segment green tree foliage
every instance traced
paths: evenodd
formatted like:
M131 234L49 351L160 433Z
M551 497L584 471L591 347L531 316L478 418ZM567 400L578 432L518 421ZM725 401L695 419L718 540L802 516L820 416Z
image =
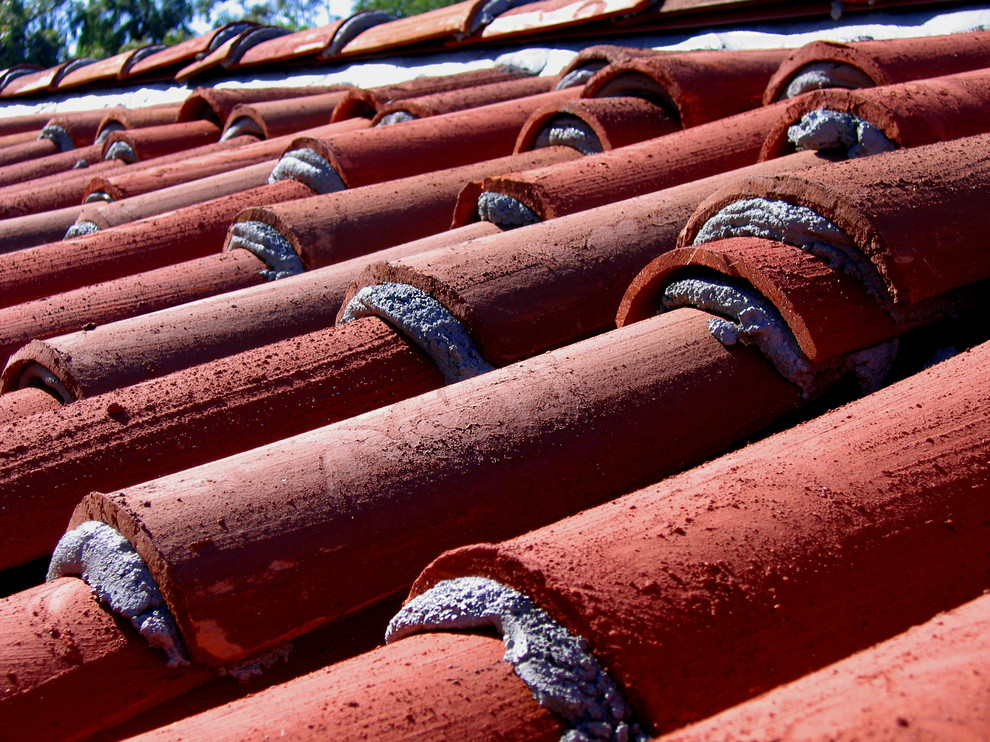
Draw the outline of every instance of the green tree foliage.
M213 28L240 19L297 30L314 26L325 0L254 0L245 6L243 13L222 8L222 0L0 0L0 70L22 63L50 67L74 57L106 58L119 52L154 43L175 44L191 36L190 23L198 16L205 18Z
M355 0L354 11L373 10L378 10L387 12L398 17L404 17L419 14L433 9L450 5L459 0Z
M211 25L215 27L239 20L246 20L268 25L274 25L296 31L316 26L319 12L323 6L323 0L262 0L258 2L244 3L243 12L231 12L227 8L215 13L216 0L197 0L197 10L204 17L209 18Z
M19 64L34 64L44 67L50 67L64 60L64 50L67 42L69 23L64 11L65 2L58 0L0 0L0 70Z
M122 51L150 44L163 42L166 38L180 40L192 34L188 25L195 15L195 8L191 0L90 0L86 5L75 4L72 11L73 26L77 32L76 56L85 56L102 59Z

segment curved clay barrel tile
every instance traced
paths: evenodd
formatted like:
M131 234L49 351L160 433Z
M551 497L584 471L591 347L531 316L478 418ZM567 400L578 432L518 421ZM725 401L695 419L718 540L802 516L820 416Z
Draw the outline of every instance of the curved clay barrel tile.
M101 201L89 203L76 208L76 216L71 223L89 222L88 228L108 229L219 198L264 186L278 161L273 159L168 187L106 203ZM94 181L90 186L104 192L98 181ZM0 231L4 223L0 222Z
M460 90L468 90L472 88L529 77L529 73L514 67L495 65L491 67L446 75L416 77L401 83L363 89L356 88L348 92L335 111L332 120L337 121L357 117L373 118L380 107L394 101Z
M192 121L145 127L137 130L112 131L103 143L103 152L104 158L113 156L115 143L122 142L128 146L139 161L145 161L217 142L220 138L221 128L211 121Z
M473 22L485 7L487 0L466 0L373 26L359 34L338 52L338 56L349 56L387 50L396 47L408 46L433 39L445 37L455 37L471 33Z
M33 130L24 132L7 134L6 135L0 134L0 148L5 149L9 147L35 141L42 130L39 128Z
M630 495L504 543L473 546L444 555L423 573L412 590L415 596L444 580L466 576L490 578L524 594L572 633L580 637L623 690L636 715L651 733L661 733L710 715L887 638L983 592L990 563L986 548L990 485L986 446L990 428L985 379L990 371L990 346L983 345L838 409Z
M0 395L0 426L7 424L21 418L56 409L62 405L62 401L43 389L33 387L28 387Z
M33 364L41 365L76 399L90 397L290 337L319 330L333 324L347 287L366 265L371 257L362 257L312 271L174 307L27 345L16 353L1 378L4 394L21 386L20 371ZM388 249L373 258L389 260L496 232L497 228L488 223L480 223Z
M90 587L79 578L65 577L0 600L0 630L5 638L0 648L0 726L8 737L49 741L84 740L136 713L188 691L207 680L212 673L201 668L169 668L160 651L151 648L130 625L107 612L92 595ZM112 703L78 702L83 694L92 699L114 698Z
M238 289L265 281L261 272L265 267L261 261L243 250L217 255L211 255L99 283L95 283L72 290L0 309L0 362L5 363L12 353L33 339L42 339L115 321Z
M455 226L478 219L477 204L478 194L485 191L507 195L519 201L543 220L560 217L756 163L768 128L780 118L787 104L776 104L705 125L676 132L595 155L588 155L572 162L504 176L486 178L481 184L468 186L459 199L454 218ZM609 188L601 187L604 180L608 182Z
M344 96L350 86L341 86L340 90L286 100L266 101L237 104L228 114L224 128L224 137L228 138L231 127L240 121L242 126L246 125L245 120L250 122L264 140L297 133L303 130L329 124L333 111Z
M85 196L88 183L96 174L124 167L121 161L102 161L98 159L83 169L56 173L42 178L0 187L0 218L7 219L59 209L80 204Z
M640 56L647 57L667 53L648 48L642 48L604 44L583 48L560 73L560 86L583 85L598 71L608 65L627 62Z
M232 742L250 737L286 735L295 740L355 739L397 742L418 739L448 740L469 739L479 742L557 742L565 731L557 716L535 702L529 689L503 659L504 644L496 638L475 635L432 634L416 636L388 647L383 647L272 688L132 738L134 742L202 738Z
M3 427L1 470L5 483L0 499L4 514L0 524L5 546L0 562L2 570L51 553L77 503L92 491L114 491L312 430L442 386L444 382L433 361L378 317L366 317L350 324L328 327L195 366L149 381L78 401L47 414L35 414ZM182 441L178 446L163 446L166 440Z
M725 348L708 333L708 315L688 309L655 318L299 436L108 495L90 494L77 508L69 527L94 519L111 524L130 540L147 564L175 619L190 659L215 665L235 662L401 590L437 551L467 542L505 538L597 503L703 459L803 403L800 389L782 378L755 348ZM690 435L668 423L683 415L690 420Z
M315 86L309 87L212 88L204 87L194 89L193 93L185 99L176 117L177 123L208 119L222 128L234 107L241 104L250 104L264 101L281 100L333 92L339 89L339 86Z
M5 219L0 219L0 254L58 241L64 238L66 232L78 218L85 208L81 203L55 210Z
M345 19L339 18L330 23L316 28L309 28L261 42L245 50L236 61L226 68L234 69L263 64L270 64L309 57L314 57L332 42L338 31L345 24Z
M894 144L903 148L935 143L980 134L988 130L987 117L990 94L990 69L933 78L883 87L857 90L818 90L801 96L792 102L781 117L770 129L760 157L766 159L794 151L794 145L788 138L788 129L801 121L805 115L822 109L855 115L876 127Z
M5 168L11 165L46 157L62 152L57 142L52 139L35 137L29 141L0 149L0 168Z
M581 92L582 97L601 97L639 95L653 98L658 104L667 106L671 115L676 116L685 129L743 112L761 106L763 92L772 74L786 57L787 50L718 50L714 51L699 51L641 57L610 65L594 75Z
M749 172L779 172L810 167L824 162L811 152L704 179L618 203L510 231L467 244L386 263L370 263L345 296L345 306L361 288L385 282L404 283L423 290L442 302L467 329L483 357L498 367L612 328L616 309L630 282L647 262L676 246L677 236L698 205L715 190Z
M28 114L6 117L0 120L0 136L5 137L9 135L31 132L39 133L52 117L51 112L46 113Z
M963 33L910 38L845 42L818 40L800 47L789 54L769 81L763 97L764 104L803 93L813 88L801 84L793 91L788 90L794 79L809 67L825 64L848 66L864 74L872 86L884 86L919 79L941 76L990 66L990 31L971 31ZM821 83L818 87L829 87ZM844 84L835 87L848 87Z
M195 205L112 229L100 231L62 242L49 243L0 256L0 307L9 306L129 275L204 256L220 250L229 225L239 211L262 200L289 199L312 195L312 190L297 181L287 180Z
M181 103L174 103L130 108L122 106L118 106L106 111L98 126L96 134L97 139L105 130L136 129L163 125L175 122L177 114L181 107Z
M7 83L0 92L0 97L4 98L45 92L54 90L61 78L70 71L95 62L93 58L76 58L67 61L50 68L18 76Z
M525 124L516 141L515 152L533 150L541 133L556 124L566 126L570 119L576 119L593 132L600 145L600 151L605 151L654 138L680 130L679 124L668 116L664 109L642 98L616 97L597 99L578 99L548 106L535 112Z
M105 193L117 201L256 164L282 155L297 135L285 136L256 142L252 136L237 137L210 145L211 151L190 151L187 157L160 158L152 161L136 163L107 177L94 178L87 188L87 196L95 192ZM365 128L370 124L362 118L351 121L317 127L314 133L331 135Z
M577 158L579 154L568 147L553 147L458 167L345 190L273 206L247 209L238 215L237 222L258 221L272 226L289 242L307 269L318 268L442 232L450 226L450 217L460 191L466 183L490 173L508 172L521 167L540 166Z
M95 87L98 83L113 85L117 80L125 77L129 68L137 61L144 57L164 49L166 45L158 43L124 51L67 73L59 81L55 88L59 92L69 89L86 85Z
M206 33L171 46L150 55L133 64L128 72L129 77L145 75L158 75L171 78L171 73L178 71L178 67L200 56L205 55L222 44L224 40L249 28L259 27L255 22L239 21L221 26Z
M265 41L289 35L290 31L282 27L266 25L249 29L229 39L195 61L176 72L175 76L176 82L185 82L194 77L210 73L217 74L219 66L229 70L235 66L239 58L249 49Z
M542 105L576 95L573 89L552 92L407 122L394 126L381 126L331 137L296 139L290 149L310 149L331 163L348 188L352 188L493 159L510 155L518 132L532 111Z
M990 206L990 134L830 164L810 172L746 178L713 194L693 215L680 238L680 245L692 245L701 228L723 207L748 198L777 200L809 208L841 229L869 262L863 265L861 278L871 284L889 310L900 318L923 316L952 306L952 292L990 277L990 253L984 247L985 237L981 217Z
M100 162L102 158L102 147L98 145L91 145L86 147L72 149L62 152L56 148L54 153L33 159L11 164L0 168L0 188L21 185L28 188L30 181L48 176L63 174L74 169L81 160L91 164Z
M546 77L522 77L517 79L513 79L408 98L393 100L378 106L372 123L377 124L387 116L399 113L404 113L416 118L421 118L453 112L549 92L554 88L554 79Z
M742 739L757 730L768 739L828 740L862 738L889 740L902 739L907 734L931 738L981 739L990 734L990 684L984 671L990 659L990 597L983 596L859 653L686 728L662 737L662 742L693 742Z

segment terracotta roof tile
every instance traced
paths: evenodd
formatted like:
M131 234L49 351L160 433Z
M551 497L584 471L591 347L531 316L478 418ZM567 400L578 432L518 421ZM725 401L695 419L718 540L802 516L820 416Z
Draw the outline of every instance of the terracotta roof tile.
M5 393L20 386L19 370L31 362L43 366L76 398L91 397L296 335L316 331L332 324L350 283L371 259L389 260L462 242L498 231L492 224L481 223L389 248L370 257L364 256L276 281L151 313L46 340L32 342L19 351L3 377Z
M986 10L904 11L919 24L906 32L857 1L832 7L864 21L829 21L825 4L688 0L630 10L552 0L524 5L472 1L390 24L371 14L297 34L240 23L147 57L125 72L120 58L14 79L4 112L56 111L0 118L0 356L13 355L0 379L0 593L29 588L0 601L0 635L31 637L1 648L0 726L58 740L77 705L79 738L116 739L180 719L160 735L223 737L316 729L377 738L557 738L570 723L594 736L666 732L866 647L979 594L986 571L981 515L986 411L976 398L984 348L911 377L931 360L981 342L988 266L979 253L986 71L954 72L979 62L983 32L930 41L816 43L793 52L739 47L978 27ZM443 576L482 575L504 580L585 643L613 705L593 723L523 686L490 636L402 637L417 626L447 629L429 617L391 634L391 646L303 678L297 675L371 647L397 597L444 548L457 548L423 572L414 596ZM112 524L146 561L196 665L175 671L107 609L80 600L82 580L35 584L74 507L71 526L91 517ZM868 88L820 91L760 108L761 97L826 47L860 61L831 78L811 69L809 83ZM111 642L66 664L60 637L106 633ZM234 83L187 92L172 78L180 68ZM772 17L775 24L674 36L671 29L734 23ZM781 209L819 225L810 241L774 221ZM817 136L817 120L855 128L853 145ZM883 385L885 377L908 378L814 421L821 411ZM716 461L711 457L771 430L784 431ZM249 686L215 678L217 673L264 672ZM282 681L290 682L193 718L183 718ZM632 46L587 48L556 74L584 44L619 39ZM464 73L416 76L449 60ZM168 83L126 89L116 75ZM64 112L128 100L139 108ZM350 61L399 50L408 56L352 65ZM62 92L43 91L63 71Z
M787 87L807 66L823 62L850 66L865 73L873 85L889 85L917 79L934 77L987 67L990 63L990 32L984 31L921 38L910 38L879 41L868 40L851 42L817 41L805 45L792 52L774 74L764 94L764 104L787 96ZM807 92L803 86L800 92Z
M142 59L166 48L164 44L155 44L127 51L79 68L65 74L58 81L55 87L60 90L103 81L113 81L127 77L131 68Z
M224 43L232 36L236 36L258 26L255 22L239 21L219 27L203 35L186 40L143 58L132 65L128 74L134 77L154 73L171 76L180 65L184 65L195 59L205 56Z
M389 14L378 11L361 11L345 19L339 19L327 25L301 31L262 42L246 50L230 68L237 69L242 67L308 58L329 58L334 56L356 35L367 29L393 19Z
M65 75L97 61L89 58L73 59L51 68L19 76L7 83L0 92L0 98L31 94L54 90Z
M654 734L706 716L889 637L983 592L987 557L982 549L983 528L955 529L951 524L985 518L986 465L981 442L990 420L981 398L990 348L984 345L856 402L636 493L507 543L472 547L443 556L426 571L412 591L419 594L438 581L464 575L485 576L517 589L583 639L624 690L637 715ZM688 421L708 405L701 403L682 418ZM872 466L882 460L882 476Z
M901 729L913 734L940 736L947 728L964 737L980 738L990 729L986 713L989 688L983 672L987 655L986 626L990 600L983 596L934 618L882 643L690 727L661 738L666 742L743 738L755 728L767 736L813 739L835 738L841 735L892 737Z
M211 71L218 67L229 69L235 66L238 61L246 51L263 42L285 36L291 33L286 29L274 26L257 26L247 29L227 40L195 61L179 70L174 76L177 81L182 82Z
M348 292L348 301L361 287L387 282L405 283L426 291L442 302L463 324L487 361L499 367L614 327L615 310L633 277L654 257L676 246L677 236L699 204L721 184L733 182L745 173L766 168L776 172L815 166L823 161L808 152L789 159L774 161L740 171L699 180L676 187L438 251L418 255L387 264L371 264Z

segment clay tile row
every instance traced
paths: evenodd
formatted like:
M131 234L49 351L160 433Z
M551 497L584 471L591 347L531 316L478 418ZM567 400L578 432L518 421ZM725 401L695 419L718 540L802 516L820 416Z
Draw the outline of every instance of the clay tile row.
M401 740L432 730L480 739L557 739L561 726L582 731L597 721L597 732L660 733L705 717L899 633L981 594L986 564L984 528L950 528L947 523L986 521L987 474L982 442L990 432L981 390L990 357L986 344L848 406L635 493L507 542L462 548L439 557L416 581L410 601L391 622L388 646L153 732L140 739L172 739L209 733L236 740L246 733L288 733L303 740L339 727L342 734ZM734 714L750 721L783 694L772 724L786 729L809 712L788 687ZM974 603L918 631L961 632L965 656L969 619L982 626L983 607ZM876 652L913 650L917 631ZM879 481L863 463L880 455L888 467ZM986 694L981 672L958 681ZM462 683L484 682L484 692L464 697ZM699 728L700 739L722 730L717 719ZM965 719L981 730L982 711L952 704L975 715ZM894 702L910 726L916 709ZM489 635L473 635L486 628L504 636L504 649ZM899 674L906 691L925 689ZM928 448L902 445L905 438L927 442ZM535 700L526 697L519 679L528 683ZM555 712L545 717L535 701ZM844 679L833 671L831 688ZM525 641L525 654L511 649ZM819 679L804 678L804 689Z

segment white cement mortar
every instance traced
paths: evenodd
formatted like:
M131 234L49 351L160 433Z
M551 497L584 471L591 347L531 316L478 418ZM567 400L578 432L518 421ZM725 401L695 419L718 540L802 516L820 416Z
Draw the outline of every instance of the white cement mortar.
M572 728L562 738L562 742L627 742L647 739L631 720L631 710L607 672L590 653L584 640L571 634L524 595L493 580L477 577L464 577L442 582L409 602L389 623L385 642L393 642L409 635L426 631L448 631L493 628L505 642L505 658L530 689L538 703L562 716Z
M856 115L824 109L819 109L805 114L798 123L788 128L788 138L797 150L832 151L840 152L850 159L893 151L898 147L878 127Z
M364 316L378 316L394 326L428 355L437 366L446 383L450 384L491 371L493 367L482 357L465 328L439 301L417 288L404 284L387 282L362 288L349 303L340 321L349 322Z
M149 644L164 651L168 657L168 665L173 667L189 663L173 618L156 583L146 565L127 539L109 525L95 521L88 521L65 534L56 546L47 576L48 581L67 576L80 576L92 589L99 599L114 612L129 620Z
M480 219L494 224L504 231L541 222L541 218L537 213L515 198L498 192L483 191L478 197L477 210Z
M560 115L555 117L544 127L539 132L533 144L533 149L537 149L555 146L567 146L575 149L585 155L597 154L603 152L603 146L598 136L588 124L575 116L569 115Z
M870 295L880 298L886 295L885 286L873 264L864 256L845 232L833 223L810 208L778 200L759 198L747 198L731 203L710 218L699 231L694 241L696 245L730 237L753 236L777 241L801 248L823 259L832 267L856 278L862 283Z
M266 264L270 270L262 272L268 280L276 280L304 272L305 268L301 260L286 238L272 226L259 221L243 221L232 224L229 230L230 238L228 249L247 249Z
M822 61L806 65L797 71L778 99L793 98L806 92L819 89L832 88L853 89L874 87L875 83L867 74L857 68L845 63Z
M268 183L270 184L289 179L295 180L309 187L317 194L325 194L343 190L347 188L341 177L330 162L313 150L306 148L287 151L281 158L269 176Z

